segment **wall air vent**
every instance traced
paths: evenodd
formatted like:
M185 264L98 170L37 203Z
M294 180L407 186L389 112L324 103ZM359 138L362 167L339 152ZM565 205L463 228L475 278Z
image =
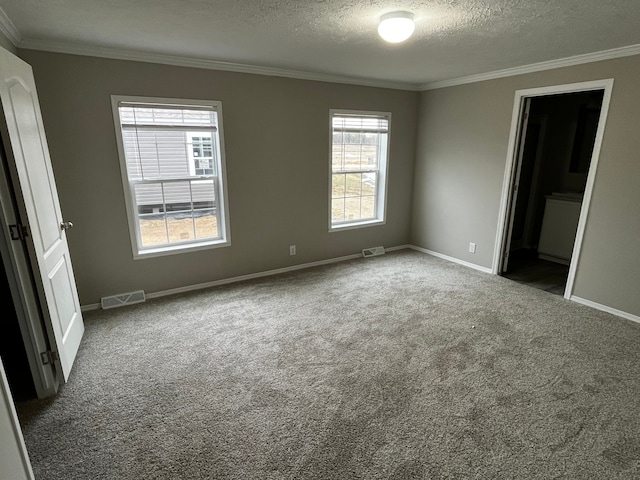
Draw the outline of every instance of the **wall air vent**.
M375 247L363 249L362 252L364 258L368 257L382 255L386 252L383 246L378 246L380 247Z
M115 295L101 298L101 303L102 309L107 309L133 304L145 302L145 294L143 290L133 292Z

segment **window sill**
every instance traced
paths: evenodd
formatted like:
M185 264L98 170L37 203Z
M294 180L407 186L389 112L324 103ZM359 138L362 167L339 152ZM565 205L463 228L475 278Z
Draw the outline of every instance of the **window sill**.
M179 254L203 250L231 246L231 241L222 239L224 240L217 240L194 243L186 245L163 246L163 247L145 249L134 253L134 260Z
M337 232L339 231L355 229L367 227L381 225L385 224L386 222L385 220L377 219L371 219L373 220L362 221L356 222L346 223L335 225L330 225L329 232Z

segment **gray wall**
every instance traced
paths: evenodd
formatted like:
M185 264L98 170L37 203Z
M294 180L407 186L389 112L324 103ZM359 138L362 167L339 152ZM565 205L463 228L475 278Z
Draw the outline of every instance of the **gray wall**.
M637 89L640 82L640 55L524 75L422 92L419 101L418 141L415 171L411 242L415 245L489 268L492 264L515 90L609 78L615 78L609 113L573 295L636 315L640 315L640 255L637 248L640 243L640 136L637 131L640 96ZM477 242L476 255L467 252L468 242Z
M381 245L389 247L409 242L418 93L244 74L24 50L18 54L33 67L64 218L75 223L68 237L81 304L95 304L103 296L142 289L149 293L356 253L366 247ZM110 102L111 94L222 100L227 165L231 234L231 247L133 261ZM386 225L328 233L329 108L391 111L392 121L387 220ZM298 256L289 257L289 244L297 244Z

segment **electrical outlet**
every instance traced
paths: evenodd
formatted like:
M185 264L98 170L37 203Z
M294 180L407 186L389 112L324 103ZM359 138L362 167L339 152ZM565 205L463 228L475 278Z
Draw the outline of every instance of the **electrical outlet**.
M291 256L297 255L296 254L296 245L290 245L289 249L290 255Z
M469 252L472 253L476 253L476 243L471 242L470 244L469 242Z

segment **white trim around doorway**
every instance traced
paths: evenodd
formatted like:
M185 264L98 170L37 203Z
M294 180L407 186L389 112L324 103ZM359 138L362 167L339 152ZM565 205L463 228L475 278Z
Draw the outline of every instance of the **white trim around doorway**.
M509 199L512 193L516 162L518 153L517 149L522 120L523 107L527 98L597 90L603 90L603 97L601 111L590 165L581 208L573 251L570 263L564 298L571 299L573 295L573 289L589 210L606 123L614 80L610 78L592 81L519 90L515 94L511 125L500 206L492 266L492 274L499 274L506 242L507 221L509 213Z

